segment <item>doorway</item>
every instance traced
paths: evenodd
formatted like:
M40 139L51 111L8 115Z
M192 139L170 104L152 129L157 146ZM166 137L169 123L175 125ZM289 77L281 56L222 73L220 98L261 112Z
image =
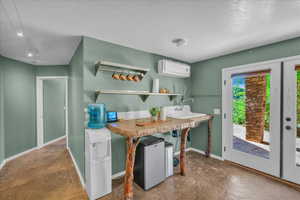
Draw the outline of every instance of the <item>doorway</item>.
M281 92L281 62L267 63L255 65L250 65L225 69L223 71L223 111L224 115L223 118L224 158L242 165L259 170L277 177L280 177L280 134Z
M44 77L40 76L36 78L37 110L37 147L40 148L50 143L54 142L67 136L68 132L68 78L65 76L50 76Z
M283 88L284 88L283 93L283 135L282 139L283 147L283 166L282 175L284 179L293 182L300 184L300 59L295 59L284 62L283 75L284 75Z
M300 184L300 58L287 58L280 60L224 69L222 74L223 78L222 98L223 114L222 127L223 151L224 159L258 170L266 173L295 183Z

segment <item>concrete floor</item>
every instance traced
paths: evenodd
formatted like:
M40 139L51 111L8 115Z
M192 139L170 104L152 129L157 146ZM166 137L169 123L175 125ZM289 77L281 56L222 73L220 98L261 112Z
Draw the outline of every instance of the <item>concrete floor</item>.
M238 138L243 140L248 143L256 146L270 152L270 145L258 143L246 140L246 129L244 126L236 124L233 124L233 135ZM295 165L300 166L300 151L298 150L296 150L297 149L300 149L300 137L296 137L295 140L296 144L296 148L295 151L296 151ZM270 134L268 131L264 131L264 136L263 141L269 143L270 143ZM242 150L243 152L247 152L247 148L244 149L246 150ZM240 150L242 149L238 149L236 150ZM262 156L260 157L264 157L266 156ZM255 153L254 155L256 155Z
M233 135L250 143L255 145L268 151L270 151L270 146L265 144L258 143L250 141L247 141L246 138L246 128L244 126L236 124L233 124ZM268 131L264 131L264 136L263 141L267 143L270 143L270 136L269 138L270 133Z
M187 176L183 177L177 174L169 178L161 184L146 192L136 185L134 187L134 200L242 200L280 200L284 199L289 200L293 200L300 199L300 192L288 186L270 179L231 165L215 159L207 158L195 152L187 152ZM35 151L10 162L0 171L0 200L82 200L86 200L87 197L81 186L77 175L69 155L65 148L65 141L59 141L40 150ZM113 192L104 197L100 200L121 200L123 192L122 178L113 181ZM174 171L178 172L178 168Z
M255 145L251 143L246 140L244 140L235 136L233 136L233 148L234 150L242 152L256 156L258 156L262 158L269 159L270 157L270 152L266 150L265 149Z
M65 141L64 139L55 143L29 153L7 163L0 172L0 200L82 200L87 199L87 196L81 185L70 156L66 148Z

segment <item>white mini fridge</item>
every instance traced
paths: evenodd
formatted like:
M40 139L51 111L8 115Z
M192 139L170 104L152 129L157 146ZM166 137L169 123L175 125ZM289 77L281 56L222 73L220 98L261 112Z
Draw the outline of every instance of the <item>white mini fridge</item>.
M111 164L111 132L106 128L99 129L85 129L85 163L86 185L86 189L90 200L94 200L99 198L107 194L111 193L112 189Z

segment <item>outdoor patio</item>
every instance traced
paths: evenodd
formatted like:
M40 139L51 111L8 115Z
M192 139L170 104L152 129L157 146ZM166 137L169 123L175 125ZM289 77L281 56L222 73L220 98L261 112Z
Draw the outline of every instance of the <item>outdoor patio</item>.
M258 143L251 141L246 140L246 129L245 127L240 125L234 124L233 127L234 136L233 139L233 148L240 151L265 158L267 159L269 158L270 150L270 146L266 144ZM296 140L296 163L299 167L300 165L300 139L299 136ZM268 131L264 131L264 135L263 139L264 143L270 143L270 134Z

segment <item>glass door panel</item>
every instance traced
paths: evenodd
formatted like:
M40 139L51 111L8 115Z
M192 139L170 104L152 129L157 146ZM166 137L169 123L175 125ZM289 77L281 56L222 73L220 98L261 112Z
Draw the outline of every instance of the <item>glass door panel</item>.
M284 112L283 121L283 171L283 178L290 181L300 184L300 60L292 60L284 63L284 83L283 114Z
M295 157L295 163L297 167L300 167L300 65L297 65L295 69L296 71L296 85L297 83L296 90L296 113L297 121L296 128L295 141L296 149L295 147L296 152Z
M236 74L231 77L232 89L232 112L233 134L233 149L239 151L266 159L270 159L270 104L271 100L270 93L270 70L265 71L260 71L240 74Z
M275 176L280 176L280 97L281 77L280 73L281 67L281 63L269 63L264 65L252 65L236 67L223 70L223 76L224 82L222 99L222 107L224 116L223 123L223 138L225 146L224 153L225 159L252 168L268 173Z

